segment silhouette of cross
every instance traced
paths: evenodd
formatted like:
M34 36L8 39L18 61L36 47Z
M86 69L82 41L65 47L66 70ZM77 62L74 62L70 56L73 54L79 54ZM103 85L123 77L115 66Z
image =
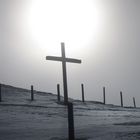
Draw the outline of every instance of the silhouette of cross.
M63 78L63 82L64 96L64 103L67 104L68 102L68 96L67 81L67 77L66 66L66 62L75 63L81 63L81 60L70 58L66 58L65 53L65 44L63 43L61 43L61 48L62 56L61 57L51 56L46 56L46 60L61 61L62 63Z

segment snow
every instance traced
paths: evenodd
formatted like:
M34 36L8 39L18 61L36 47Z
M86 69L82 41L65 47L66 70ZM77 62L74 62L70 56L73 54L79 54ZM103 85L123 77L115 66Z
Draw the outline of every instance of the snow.
M33 101L30 100L30 90L22 89L4 85L2 87L2 101L0 104L0 140L61 140L67 140L68 136L67 108L66 106L57 102L57 96L51 93L40 92L36 91L35 94L35 100ZM77 140L140 140L140 108L125 107L123 108L118 106L110 105L105 105L99 102L89 101L83 103L78 100L69 99L74 103L74 112L75 132L75 136ZM60 98L63 100L63 97Z

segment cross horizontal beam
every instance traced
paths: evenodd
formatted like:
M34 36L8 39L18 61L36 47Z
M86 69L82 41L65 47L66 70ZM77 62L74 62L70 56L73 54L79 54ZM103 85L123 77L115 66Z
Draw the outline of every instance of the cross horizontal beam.
M60 61L64 60L62 58L62 57L49 56L46 56L46 60L47 60Z
M66 58L66 62L75 63L81 63L81 60L78 59Z
M63 61L73 63L81 63L81 60L77 59L69 58L58 57L52 56L46 56L46 60L60 61Z

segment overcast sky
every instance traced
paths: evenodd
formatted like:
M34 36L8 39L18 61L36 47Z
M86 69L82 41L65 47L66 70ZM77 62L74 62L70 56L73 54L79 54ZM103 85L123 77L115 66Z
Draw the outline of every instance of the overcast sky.
M137 105L140 106L140 28L140 0L74 0L59 1L53 0L44 1L42 0L0 0L0 83L26 88L29 88L33 84L37 90L38 90L56 93L56 84L61 83L61 95L62 93L62 68L61 63L44 60L46 55L54 55L61 56L60 48L61 49L60 43L64 41L66 46L66 54L68 57L77 58L82 60L82 64L67 64L68 86L69 97L77 99L81 99L81 89L80 84L84 82L85 88L85 98L88 100L93 100L102 101L102 87L106 86L106 101L110 104L120 104L120 99L119 92L122 91L124 98L124 105L133 105L132 97L135 97Z

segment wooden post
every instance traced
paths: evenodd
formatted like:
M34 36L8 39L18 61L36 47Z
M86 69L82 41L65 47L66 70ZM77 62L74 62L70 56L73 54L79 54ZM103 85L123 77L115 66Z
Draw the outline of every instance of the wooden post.
M75 140L74 126L74 121L73 108L73 103L68 102L70 103L66 104L68 105L68 130L69 140Z
M121 101L121 107L123 107L123 100L122 91L120 91L120 95Z
M82 94L82 102L85 102L84 95L84 86L85 85L81 84Z
M60 102L60 86L61 85L57 84L57 94L58 102Z
M105 97L105 87L103 87L103 104L107 103L106 102Z
M135 98L133 97L134 108L136 108Z
M33 85L31 85L31 101L35 100L34 99L34 94Z
M0 83L0 103L2 100L2 85Z

